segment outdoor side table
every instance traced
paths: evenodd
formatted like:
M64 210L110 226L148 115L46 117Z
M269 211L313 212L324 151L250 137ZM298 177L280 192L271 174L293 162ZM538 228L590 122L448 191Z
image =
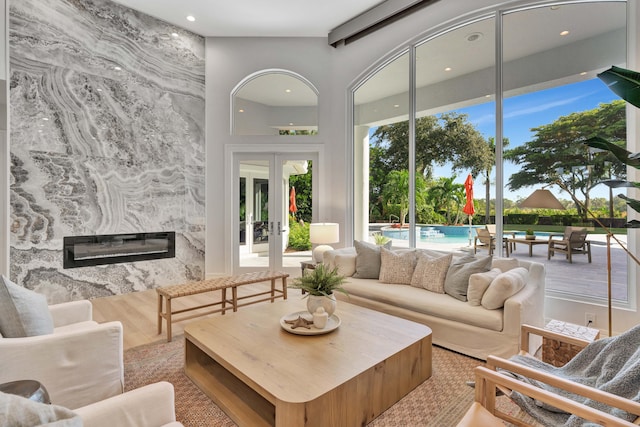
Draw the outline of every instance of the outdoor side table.
M559 341L547 338L543 338L542 351L542 360L557 367L563 366L577 354L583 348L573 345L559 342ZM585 340L592 342L600 337L600 330L557 320L551 320L545 327L545 329L568 336Z

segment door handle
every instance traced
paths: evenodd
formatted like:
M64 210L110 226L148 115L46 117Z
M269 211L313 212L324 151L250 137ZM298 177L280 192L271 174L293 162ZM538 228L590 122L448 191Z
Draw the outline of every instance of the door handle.
M278 221L278 235L281 235L282 232L281 223L282 222Z
M271 223L270 221L269 234L273 236L273 229L274 225L272 221Z

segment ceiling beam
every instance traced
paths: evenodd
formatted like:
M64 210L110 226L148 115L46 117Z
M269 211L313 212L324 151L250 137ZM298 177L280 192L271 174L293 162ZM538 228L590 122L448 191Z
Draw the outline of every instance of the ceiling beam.
M370 9L331 30L328 35L328 43L334 47L352 42L424 7L439 0L387 0Z

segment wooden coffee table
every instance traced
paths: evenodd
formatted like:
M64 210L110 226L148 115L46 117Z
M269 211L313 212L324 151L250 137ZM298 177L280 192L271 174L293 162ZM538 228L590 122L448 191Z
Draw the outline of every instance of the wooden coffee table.
M312 426L365 425L431 376L431 330L424 325L340 301L335 313L342 320L339 328L327 334L310 336L294 335L282 329L279 322L280 317L306 309L306 300L291 300L256 306L227 315L192 322L185 327L185 372L224 412L240 426Z
M529 257L533 257L532 256L533 245L548 245L548 240L538 239L530 240L522 238L509 238L507 240L509 244L514 244L514 248L511 252L515 251L515 244L524 244L528 245L529 249ZM507 258L509 254L507 251Z

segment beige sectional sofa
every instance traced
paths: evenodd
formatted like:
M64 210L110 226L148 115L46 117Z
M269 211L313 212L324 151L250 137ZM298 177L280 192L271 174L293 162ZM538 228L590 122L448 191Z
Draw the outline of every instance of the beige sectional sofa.
M476 300L474 305L468 301L455 298L449 294L431 291L419 286L409 284L385 283L376 278L358 278L358 268L367 263L367 268L376 263L369 258L359 259L355 247L350 247L325 252L323 262L331 268L336 267L348 278L345 287L350 296L336 293L338 299L424 324L433 330L433 343L451 350L484 360L491 354L507 358L520 350L520 324L543 326L545 277L544 264L514 259L492 259L487 261L493 271L473 276L476 284L483 276L488 284L495 285L497 274L508 271L512 273L519 272L524 278L521 289L511 289L517 293L507 297L504 303L486 302L501 307L490 309L478 304L484 296L488 296L488 288L482 296L482 289L473 291L469 288L469 297ZM447 254L437 251L398 249L402 256L410 257L407 252L413 252L416 260L423 256L434 258ZM451 266L465 257L472 255L454 254L451 260ZM383 265L380 272L385 278L390 276ZM530 348L537 348L535 341ZM393 250L385 253L388 257ZM453 274L445 270L444 274Z

